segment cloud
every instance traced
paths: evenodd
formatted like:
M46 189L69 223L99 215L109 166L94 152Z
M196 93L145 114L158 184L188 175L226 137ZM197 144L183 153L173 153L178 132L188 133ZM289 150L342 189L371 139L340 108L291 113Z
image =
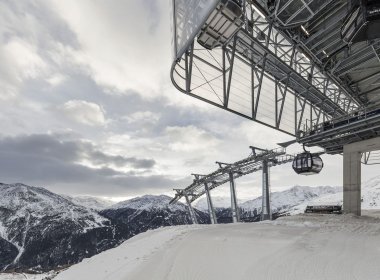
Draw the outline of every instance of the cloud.
M79 123L92 126L100 126L105 125L106 122L104 110L97 104L89 102L82 100L71 100L62 105L61 110L65 113L67 117Z
M128 122L133 123L137 122L139 123L143 122L147 123L151 123L153 124L159 121L161 113L156 113L149 111L138 111L136 112L131 114L125 117L125 118Z
M215 148L219 144L219 140L211 133L200 128L191 125L189 126L170 126L165 129L165 136L168 140L171 149L176 152L193 152L205 150L209 150Z
M155 161L152 159L141 159L134 157L127 157L120 155L113 155L102 152L94 145L90 142L76 139L77 140L60 140L61 134L41 134L39 135L20 135L16 137L5 137L0 139L0 152L7 153L21 154L27 156L34 156L38 155L39 157L51 160L58 161L76 163L86 160L94 166L100 166L107 167L111 166L124 167L130 167L136 169L149 169L155 166Z
M0 177L2 182L20 182L31 184L48 185L49 188L57 188L60 192L77 193L87 193L107 195L132 195L138 193L143 193L147 190L156 191L163 191L175 185L179 182L163 175L139 175L139 169L152 169L155 165L155 160L149 159L110 155L99 150L92 144L86 141L76 140L77 141L60 140L60 135L22 135L15 137L6 137L0 138ZM130 171L123 171L113 168L113 166L129 166ZM97 167L91 167L80 162L87 160Z
M141 1L44 0L26 1L2 0L0 4L0 113L1 133L7 136L0 138L0 180L10 182L19 181L47 186L59 192L90 194L102 194L110 196L133 195L170 191L172 187L186 187L191 181L190 173L206 174L216 169L215 161L232 162L249 155L251 145L266 148L274 148L278 142L290 140L288 136L178 92L172 85L169 78L171 60L170 31L170 1L145 0ZM320 176L301 177L292 172L290 165L271 169L271 182L274 190L292 185L341 184L341 157L325 156L325 168ZM240 195L252 190L260 190L260 173L237 180ZM373 176L377 171L376 166L363 168L363 173ZM288 149L288 153L296 153L302 148L295 145Z
M80 1L70 0L58 1L49 1L51 7L59 16L63 18L70 28L76 35L81 48L77 53L77 58L90 69L91 75L98 85L106 88L108 92L125 93L132 89L140 91L147 99L159 91L163 80L169 82L168 74L171 62L169 1L162 1L159 6L155 1L126 1L118 0L110 2L84 0Z

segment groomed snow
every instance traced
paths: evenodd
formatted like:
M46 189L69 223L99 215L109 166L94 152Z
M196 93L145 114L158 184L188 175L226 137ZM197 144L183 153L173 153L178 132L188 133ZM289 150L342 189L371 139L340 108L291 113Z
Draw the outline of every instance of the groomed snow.
M284 217L272 222L194 226L184 226L164 228L138 235L114 249L109 250L75 265L58 275L54 280L69 280L73 279L90 280L171 280L274 279L305 280L322 279L347 280L351 279L378 280L380 273L380 211L364 211L362 218L346 215L299 215Z

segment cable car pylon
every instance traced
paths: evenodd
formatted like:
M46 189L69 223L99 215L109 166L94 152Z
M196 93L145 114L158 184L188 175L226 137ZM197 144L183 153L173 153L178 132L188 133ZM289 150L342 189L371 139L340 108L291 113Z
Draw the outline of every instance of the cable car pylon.
M209 215L212 223L217 223L214 206L212 202L210 191L215 188L226 183L230 183L232 221L237 223L241 220L236 191L236 179L254 172L263 171L263 192L262 196L263 200L262 207L263 212L261 218L262 220L271 219L270 194L270 185L269 168L275 166L284 164L293 161L294 156L286 154L285 148L280 148L268 150L250 146L251 152L249 156L241 160L231 163L216 162L218 165L218 169L206 175L192 174L195 178L189 186L183 189L174 189L176 192L175 197L169 202L172 204L185 197L192 218L194 223L196 217L193 209L191 203L203 195L207 196Z

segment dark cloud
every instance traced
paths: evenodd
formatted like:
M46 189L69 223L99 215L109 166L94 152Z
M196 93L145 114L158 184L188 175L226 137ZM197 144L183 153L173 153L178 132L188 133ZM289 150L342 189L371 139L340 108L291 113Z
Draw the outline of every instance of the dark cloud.
M0 152L12 152L21 153L26 156L32 155L30 156L38 155L43 158L65 162L77 162L86 159L95 165L114 165L118 167L128 166L139 169L140 168L147 169L151 168L155 165L155 161L152 159L141 159L133 157L126 157L119 155L110 155L97 150L95 146L88 142L66 140L62 141L55 137L59 135L47 135L40 134L38 135L21 135L17 137L7 137L0 139Z
M87 146L89 156L93 163L102 164L107 164L112 163L119 167L125 166L126 165L130 165L134 167L135 168L151 168L155 165L155 161L152 159L140 159L133 157L125 157L118 155L119 156L108 155L96 150L93 150L92 146Z
M61 141L54 135L24 135L15 137L0 138L0 177L2 182L22 182L28 184L46 185L60 192L75 193L89 193L101 195L130 195L149 191L153 192L166 190L170 187L175 186L178 182L160 175L142 176L137 172L121 172L106 165L112 164L119 166L130 165L134 168L150 168L154 166L154 160L148 159L139 159L132 157L112 156L99 151L91 144L79 141ZM88 159L94 164L98 163L105 165L96 169L77 163L84 159Z

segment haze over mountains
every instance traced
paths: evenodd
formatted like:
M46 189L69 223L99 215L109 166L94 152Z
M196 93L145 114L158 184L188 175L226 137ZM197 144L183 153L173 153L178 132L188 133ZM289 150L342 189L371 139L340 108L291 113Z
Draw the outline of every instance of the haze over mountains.
M146 195L111 205L109 201L104 201L90 197L74 198L53 193L43 188L33 187L21 184L0 184L0 270L9 271L13 270L24 271L30 270L39 271L45 271L71 265L100 252L117 246L127 239L135 235L148 230L166 226L190 224L191 220L186 205L180 202L173 205L168 205L171 198L164 195ZM336 204L342 201L342 188L325 186L316 188L301 186L296 186L285 191L272 193L271 198L274 216L302 213L308 204ZM380 175L363 184L362 201L363 209L375 209L380 207ZM258 221L261 209L261 198L260 197L239 204L243 221ZM228 207L229 197L219 199L215 197L214 202L217 207L217 217L219 222L228 222L231 217L231 212ZM197 218L200 223L209 223L208 209L202 206L202 199L195 205Z

